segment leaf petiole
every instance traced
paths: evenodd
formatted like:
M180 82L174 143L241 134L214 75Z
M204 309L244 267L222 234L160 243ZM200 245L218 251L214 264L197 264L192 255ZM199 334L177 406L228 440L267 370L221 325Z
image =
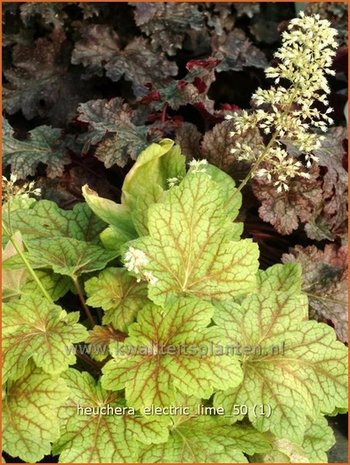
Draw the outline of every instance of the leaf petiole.
M96 324L88 306L87 305L85 301L84 295L77 276L71 276L79 298L83 308L90 323L93 328Z

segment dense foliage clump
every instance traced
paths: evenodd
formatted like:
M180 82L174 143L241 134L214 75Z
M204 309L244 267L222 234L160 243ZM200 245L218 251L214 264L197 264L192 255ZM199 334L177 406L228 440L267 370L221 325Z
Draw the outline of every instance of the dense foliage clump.
M342 93L345 77L342 67L346 46L345 9L329 4L309 6L319 16L295 16L293 6L254 3L214 4L159 3L155 4L32 3L4 5L3 232L3 447L6 461L81 463L159 463L324 462L335 440L328 418L347 412L347 310L346 210L347 173ZM311 68L302 70L306 57L313 57ZM314 86L304 87L312 74Z

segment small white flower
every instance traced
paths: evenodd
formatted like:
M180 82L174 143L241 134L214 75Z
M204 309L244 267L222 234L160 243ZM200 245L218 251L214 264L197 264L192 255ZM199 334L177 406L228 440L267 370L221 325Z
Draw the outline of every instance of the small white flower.
M15 182L16 184L17 179L17 175L12 173L11 172L10 178L10 182L14 184Z
M206 173L206 166L208 165L208 161L205 159L198 160L194 159L189 162L189 164L192 173Z
M152 285L154 285L159 281L157 277L154 276L152 272L149 272L147 271L143 273L144 278Z
M178 177L174 177L172 178L168 178L167 181L169 188L171 188L179 184L180 180Z
M124 261L126 269L129 271L135 272L137 274L141 274L141 271L144 266L148 264L149 261L147 257L143 251L135 248L130 246L124 257Z

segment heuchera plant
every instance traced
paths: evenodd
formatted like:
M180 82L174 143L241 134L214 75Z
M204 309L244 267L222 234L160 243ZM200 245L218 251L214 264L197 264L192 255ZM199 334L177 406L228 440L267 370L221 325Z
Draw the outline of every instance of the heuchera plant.
M61 131L44 126L32 129L28 140L15 139L11 126L4 119L4 149L11 157L12 175L7 181L7 193L3 211L3 299L3 451L26 462L38 462L50 453L62 463L159 463L324 462L335 439L325 417L347 411L347 349L330 326L308 319L309 309L326 320L327 310L317 298L326 289L336 296L346 291L329 278L317 287L323 272L344 262L343 251L294 248L281 263L259 271L259 247L250 239L242 239L243 225L238 219L242 202L241 189L255 176L254 190L262 195L261 182L269 184L274 195L285 195L293 182L309 181L318 174L314 161L326 167L327 142L318 136L331 122L328 109L323 113L314 106L317 101L327 106L327 79L337 45L328 21L302 16L291 22L275 57L281 61L266 70L276 85L267 90L258 89L253 97L254 111L237 112L220 126L232 136L232 147L225 147L234 158L251 162L251 169L238 187L228 174L203 159L189 161L172 139L163 139L141 151L137 143L131 151L128 139L117 136L105 140L95 154L108 168L115 163L109 152L118 144L120 166L126 165L129 156L138 159L124 179L120 204L101 197L86 185L82 188L85 202L63 211L55 202L31 198L40 194L32 181L16 190L16 179L35 173L39 162L48 164L47 176L61 175L69 161L59 140ZM186 102L184 88L194 97L214 79L214 70L220 60L192 61L187 64L188 76L171 87L161 85L165 74L174 75L177 71L150 54L141 73L139 51L146 46L145 38L136 39L121 51L118 35L109 28L92 25L75 47L71 61L92 70L102 66L110 79L133 81L133 91L157 108L160 99L170 101L174 109ZM132 113L118 97L106 104L96 101L80 104L80 121L91 124L84 144L100 143L106 132L116 132L116 116L126 123ZM102 61L85 55L102 34L120 54L106 55ZM136 19L147 37L152 29L137 9ZM154 91L143 85L157 68ZM167 51L172 56L181 45L180 37ZM108 125L101 128L100 109L108 115ZM147 126L138 128L143 148ZM288 90L280 84L280 80L290 82ZM214 129L208 143L215 145ZM347 282L340 267L342 287ZM131 55L139 60L129 67ZM345 328L336 326L338 334ZM80 299L81 313L76 307Z
M334 437L325 417L345 411L347 403L347 350L328 325L308 320L308 297L301 289L301 267L297 263L278 264L264 271L259 270L257 245L249 239L241 239L242 225L237 219L241 203L241 194L230 176L205 161L192 161L187 170L185 158L172 140L164 139L143 151L124 180L121 204L100 197L85 185L84 191L85 202L66 212L47 200L20 202L9 199L4 208L4 235L10 239L4 264L6 302L3 309L4 411L3 445L5 452L29 462L39 461L47 454L59 455L60 463L89 462L107 463L120 462L325 462L326 452L334 443ZM85 317L76 311L65 311L59 303L68 290L76 291L86 312Z

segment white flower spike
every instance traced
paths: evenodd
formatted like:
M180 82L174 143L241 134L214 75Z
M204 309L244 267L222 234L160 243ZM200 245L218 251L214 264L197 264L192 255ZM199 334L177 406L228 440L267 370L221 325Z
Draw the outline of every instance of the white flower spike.
M318 159L312 152L319 148L323 137L319 133L324 132L333 121L329 115L332 111L329 107L322 113L315 107L315 103L320 102L325 106L329 105L327 95L330 91L326 76L335 74L331 68L337 45L335 38L337 32L327 20L321 20L319 16L306 16L302 12L299 17L290 21L288 28L282 35L282 47L275 53L278 63L266 69L266 76L274 80L276 85L267 90L259 88L252 97L255 110L249 113L245 110L232 116L233 129L232 134L244 135L246 131L257 127L266 135L271 134L271 142L266 146L262 144L255 150L249 150L244 144L238 143L230 152L236 154L238 160L250 160L254 165L251 175L269 178L266 174L270 173L270 179L277 179L276 187L279 192L286 189L286 179L305 174L300 170L305 168L283 149L283 142L287 140L297 147L299 151L305 154L306 168L311 168L312 162ZM289 87L283 87L279 84L281 80L289 83ZM262 160L266 166L262 169L258 169Z

